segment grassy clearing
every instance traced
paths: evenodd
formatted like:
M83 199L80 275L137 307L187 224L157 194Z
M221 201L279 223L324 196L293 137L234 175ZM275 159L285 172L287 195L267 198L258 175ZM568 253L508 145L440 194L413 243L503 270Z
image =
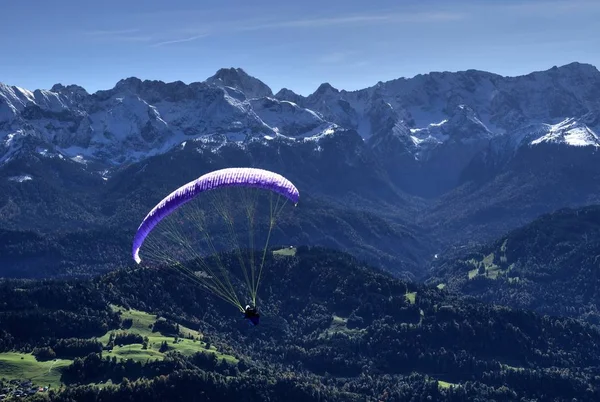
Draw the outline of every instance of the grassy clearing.
M340 317L335 315L333 315L333 320L329 329L341 331L342 330L347 329L347 318Z
M437 287L436 285L437 289L441 290L445 288L446 286L446 284L445 283L441 283L437 285Z
M155 350L151 349L144 350L141 344L131 344L133 345L116 346L110 351L103 351L102 353L103 357L115 357L119 360L120 359L131 359L140 362L144 362L154 360L161 360L164 356L163 354Z
M296 248L294 247L287 247L289 248L284 248L277 250L273 251L273 255L284 256L295 256L296 254Z
M510 271L514 267L514 263L507 266L508 260L506 255L508 238L507 240L506 238L500 248L500 252L497 259L494 253L491 253L479 261L475 259L465 261L474 267L474 268L468 272L468 278L472 279L479 275L483 275L490 279L496 279L501 275L505 274ZM493 261L499 261L499 266ZM483 272L479 273L481 268L483 268Z
M199 332L179 325L180 333L176 343L174 336L164 336L157 332L152 332L151 326L156 320L158 316L137 310L129 310L116 306L110 306L116 311L121 311L121 320L132 319L132 326L126 330L113 330L96 339L107 346L111 333L126 332L138 334L148 338L148 349L143 349L143 344L136 344L121 346L116 346L110 351L102 351L103 357L115 357L119 359L130 359L144 363L149 360L163 359L165 354L159 351L162 343L166 341L169 347L169 351L176 351L184 355L189 356L199 352L216 354L217 358L236 363L237 359L233 356L222 354L213 346L207 347L206 343L202 341L203 335ZM10 379L29 379L36 385L44 386L48 385L58 389L63 368L73 363L70 359L59 359L48 361L37 361L33 355L13 352L6 353L0 353L0 378ZM190 335L195 339L188 339Z
M508 370L515 371L519 372L525 370L523 367L519 367L513 366L506 364L502 364L502 366L503 368Z
M4 378L8 380L15 379L29 379L36 385L41 386L45 386L49 385L53 388L58 388L60 385L61 370L72 363L72 360L63 359L59 359L41 362L36 360L33 355L13 352L7 352L5 353L0 353L0 377Z
M319 337L321 339L326 338L336 333L344 333L349 335L356 334L360 333L364 331L363 329L349 329L347 326L347 318L340 317L333 314L333 319L331 324L329 328L324 331Z
M485 274L491 279L496 279L499 274L503 272L504 272L501 268L494 263L494 259L495 257L494 253L492 253L485 257L483 261L483 265L485 269Z
M495 264L495 253L491 253L486 256L480 261L473 259L466 261L474 267L474 268L468 272L468 278L472 279L479 275L483 275L490 279L497 279L499 275L503 274L507 272L512 268L512 264L508 267L504 268L501 266ZM507 262L506 257L503 252L500 258L501 265ZM500 250L506 250L506 240L504 244ZM483 268L483 273L480 273L481 268Z
M174 336L164 336L158 332L152 332L151 326L157 320L158 316L134 309L129 310L116 306L111 307L116 311L120 311L122 320L132 319L132 326L126 330L111 330L101 337L97 339L105 345L108 344L109 338L111 333L127 332L137 334L148 338L148 349L143 349L143 344L135 344L120 346L116 346L110 351L104 351L103 356L115 357L118 359L131 359L135 361L145 362L149 360L164 359L164 353L160 352L161 344L165 341L169 347L169 351L176 351L184 355L189 356L199 352L204 353L214 353L218 358L233 362L238 362L235 357L223 354L216 350L215 346L206 347L206 343L202 341L203 335L199 332L183 326L179 326L180 332L176 344ZM191 335L193 339L187 338Z
M456 386L457 384L444 381L440 380L438 380L438 387L441 389L445 389Z
M137 310L128 310L114 305L110 307L117 312L121 312L121 320L132 319L132 327L126 330L128 332L140 334L142 336L152 336L157 334L152 332L151 326L156 320L157 316L153 315ZM96 339L104 344L107 344L112 333L123 332L123 330L113 331L115 330L107 332L104 336Z
M406 299L407 299L410 304L415 304L416 300L416 298L417 292L409 292L405 294Z

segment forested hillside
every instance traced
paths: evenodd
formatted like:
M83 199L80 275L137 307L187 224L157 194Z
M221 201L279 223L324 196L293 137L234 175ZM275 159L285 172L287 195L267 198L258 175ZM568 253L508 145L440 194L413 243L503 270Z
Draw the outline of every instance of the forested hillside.
M230 305L220 303L172 270L122 270L91 280L4 281L0 292L2 339L2 361L20 365L13 351L35 354L40 364L52 359L61 359L61 369L55 382L69 385L64 391L36 394L36 398L64 401L135 400L295 400L409 400L416 395L443 400L486 399L503 400L547 398L594 400L597 369L600 359L600 332L595 328L572 319L545 317L530 312L486 305L449 294L445 290L404 282L362 264L347 255L318 248L299 248L295 255L276 253L269 258L260 304L263 315L261 325L252 329Z

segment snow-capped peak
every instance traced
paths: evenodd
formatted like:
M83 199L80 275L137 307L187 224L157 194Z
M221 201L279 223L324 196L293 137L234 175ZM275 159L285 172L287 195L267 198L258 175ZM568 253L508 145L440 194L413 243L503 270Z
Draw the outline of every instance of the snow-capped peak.
M15 86L10 86L0 83L0 103L6 104L8 109L13 112L15 112L18 110L22 110L27 104L35 102L35 97L32 91ZM2 117L0 114L0 122Z

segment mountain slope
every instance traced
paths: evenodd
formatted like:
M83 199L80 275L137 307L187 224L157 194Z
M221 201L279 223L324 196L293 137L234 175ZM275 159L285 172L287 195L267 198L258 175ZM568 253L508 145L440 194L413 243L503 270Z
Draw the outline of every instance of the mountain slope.
M456 245L468 240L481 242L490 241L508 231L521 226L544 214L566 207L579 207L600 203L600 181L599 154L595 146L575 147L567 147L554 143L542 143L538 145L522 147L509 160L493 159L488 153L480 159L474 161L464 173L462 185L444 195L434 202L431 208L421 218L421 224L436 228L440 236L447 236L452 232Z
M418 202L398 191L378 168L374 159L356 134L340 132L320 141L320 152L313 152L316 143L307 142L301 147L282 140L273 140L266 144L250 144L244 149L235 144L223 142L218 150L201 142L190 142L177 149L119 169L106 181L85 170L75 170L82 178L59 175L58 170L77 163L59 158L37 158L32 161L16 159L7 164L5 199L0 198L0 211L4 212L2 226L15 232L28 231L43 233L44 238L21 245L16 257L2 267L2 275L29 277L45 273L55 275L87 275L131 262L129 250L132 237L140 222L151 208L174 189L210 171L230 166L255 166L281 172L300 188L301 200L295 211L294 220L288 222L282 232L273 234L271 244L321 245L348 251L374 264L413 278L420 276L422 266L433 251L427 232L406 223L407 219L422 207ZM62 239L67 235L78 236L97 236L98 247L112 250L97 257L97 267L93 267L94 254L90 254L91 262L85 258L85 249L64 244ZM34 259L41 249L61 249L62 262ZM104 234L115 232L115 238L108 241ZM113 240L123 241L119 248L113 248ZM80 263L84 268L78 271L70 266ZM25 176L32 180L15 180Z
M117 227L110 228L85 228L57 233L41 235L30 231L14 231L0 230L0 275L5 278L37 278L60 277L77 277L95 275L130 264L129 252L130 232Z
M597 273L600 244L600 206L593 206L580 209L565 209L546 215L523 227L513 231L501 238L465 255L446 257L434 266L429 283L445 283L447 288L471 295L485 301L520 308L530 309L546 314L570 316L584 319L596 324L600 323L600 313L596 307L600 302L600 280Z

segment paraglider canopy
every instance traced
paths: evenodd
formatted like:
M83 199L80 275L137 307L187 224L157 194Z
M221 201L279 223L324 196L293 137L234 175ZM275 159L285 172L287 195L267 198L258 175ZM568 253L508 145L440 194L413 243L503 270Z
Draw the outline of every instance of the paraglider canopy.
M255 168L227 168L208 173L176 189L159 202L143 219L133 239L132 250L133 259L139 264L144 260L153 264L173 267L212 293L235 306L242 312L246 312L239 300L231 271L234 265L240 268L253 305L256 306L256 299L269 242L274 228L279 221L285 206L290 204L297 205L299 198L299 191L290 181L281 175L267 170ZM237 265L225 260L221 256L221 252L232 252L238 259ZM254 253L259 243L262 247L259 254ZM259 317L256 312L256 326Z
M214 189L230 187L242 187L257 188L274 191L290 200L296 205L299 199L299 191L291 182L279 174L262 169L252 168L227 168L208 173L182 186L167 196L152 209L144 219L140 225L134 238L132 251L134 260L139 264L142 260L139 256L139 251L145 239L150 232L159 222L184 204L190 201L201 193Z

